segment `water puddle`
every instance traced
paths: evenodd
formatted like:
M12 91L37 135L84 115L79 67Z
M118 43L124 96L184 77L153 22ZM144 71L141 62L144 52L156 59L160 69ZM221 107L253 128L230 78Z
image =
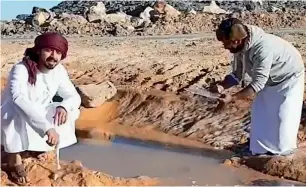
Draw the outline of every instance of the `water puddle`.
M95 140L81 140L76 144L70 147L61 150L61 159L66 161L79 160L88 168L98 171L104 172L114 176L123 177L133 177L143 175L160 178L163 185L243 185L246 177L233 168L220 164L221 160L231 155L226 154L222 156L216 155L212 152L203 151L194 149L175 148L156 144L123 138L117 138L112 142L106 142L102 143ZM253 185L258 185L262 184L267 185L272 184L266 180L264 181L254 181ZM287 183L273 181L273 184L286 185Z

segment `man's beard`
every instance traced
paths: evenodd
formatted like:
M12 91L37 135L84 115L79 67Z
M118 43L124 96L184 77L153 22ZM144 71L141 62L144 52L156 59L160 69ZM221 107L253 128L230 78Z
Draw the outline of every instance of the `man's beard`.
M242 45L240 46L236 47L238 48L232 48L228 50L232 53L237 53L243 50L244 46Z
M58 64L56 60L52 57L48 57L46 60L46 64L45 62L44 65L47 69L51 70L55 68L57 65ZM55 62L55 64L51 64L47 62L51 62L51 61Z

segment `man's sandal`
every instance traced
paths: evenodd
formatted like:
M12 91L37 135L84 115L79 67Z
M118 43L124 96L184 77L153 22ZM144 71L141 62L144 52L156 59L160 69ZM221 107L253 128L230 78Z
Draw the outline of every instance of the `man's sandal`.
M19 165L13 166L9 166L9 170L10 176L11 176L13 180L12 182L16 183L16 184L24 186L25 185L29 183L28 179L27 178L27 174L25 170L25 168L23 164L21 164ZM21 178L24 178L25 181L21 181Z

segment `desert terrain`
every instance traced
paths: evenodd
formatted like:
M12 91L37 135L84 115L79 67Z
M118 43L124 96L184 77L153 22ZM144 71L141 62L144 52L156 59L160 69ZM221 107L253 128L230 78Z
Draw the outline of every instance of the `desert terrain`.
M89 107L90 99L82 95L81 115L76 124L76 133L79 138L100 139L110 141L116 136L156 142L164 144L189 147L217 152L221 150L227 150L233 152L234 156L223 161L226 166L240 169L248 173L250 181L258 178L273 179L283 178L306 183L306 170L303 144L306 139L305 120L305 114L303 110L299 134L299 151L289 158L279 157L252 158L243 156L243 151L247 149L250 124L250 100L237 102L229 105L221 111L215 111L217 102L186 92L185 88L195 85L206 87L210 84L223 78L230 70L231 53L223 49L222 44L216 40L213 30L224 16L201 13L196 15L192 14L158 23L154 26L142 29L141 31L125 29L118 30L119 26L111 25L116 31L109 31L106 24L105 31L96 23L87 23L80 27L80 25L72 26L81 30L63 28L62 32L69 38L69 48L68 57L62 62L68 70L71 79L77 88L93 98L104 97L109 90L101 87L108 80L116 87L116 93L100 105L93 107ZM50 168L54 167L54 155L50 152L50 157L45 162L32 157L24 159L33 185L69 185L78 186L101 185L160 185L158 179L143 176L132 178L121 178L88 169L78 161L62 162L63 170L59 180L53 180L48 177L51 173ZM301 53L305 63L306 55L306 28L305 12L301 11L296 15L291 9L286 12L261 13L247 12L237 16L249 23L257 25L291 42ZM22 27L15 24L13 30L1 30L3 37L1 41L1 88L5 86L7 76L12 66L21 59L25 49L33 46L33 36L39 32L55 29L51 26L27 31L24 23L19 23ZM2 151L1 184L8 185L13 184L9 179L5 171L6 154ZM92 28L89 33L81 29ZM229 91L234 92L241 88L237 87ZM105 92L103 96L95 94ZM12 23L6 23L6 27Z
M172 144L209 149L226 149L239 153L244 149L248 139L249 120L249 101L234 104L217 113L212 112L217 103L186 92L184 88L194 85L206 86L213 81L220 80L229 69L230 54L222 48L221 44L210 34L203 34L203 36L184 38L159 37L154 39L146 38L119 38L83 39L70 39L70 49L68 57L63 63L66 67L73 82L76 86L88 85L99 90L99 83L110 80L118 90L117 94L101 106L94 108L82 107L81 115L77 123L77 136L84 138L110 139L114 136L121 136L153 141L157 141L167 144ZM3 85L6 76L13 64L20 60L25 48L32 46L32 40L3 40L1 46L2 66L1 73ZM292 34L278 34L293 43L301 52L304 58L306 55L306 34ZM288 177L306 183L306 178L291 173ZM304 127L302 123L299 138L301 142L305 139ZM280 176L284 173L278 173L272 165L272 173ZM227 160L227 164L233 164L231 160Z

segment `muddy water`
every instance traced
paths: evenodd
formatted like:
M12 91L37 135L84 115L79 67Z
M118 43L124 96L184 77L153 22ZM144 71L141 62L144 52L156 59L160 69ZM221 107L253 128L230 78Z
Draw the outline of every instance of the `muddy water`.
M164 184L189 185L195 184L198 185L230 185L241 184L240 179L230 168L219 164L221 158L214 158L205 156L205 152L196 151L192 151L185 149L177 149L169 148L155 144L150 144L121 138L117 138L111 143L106 143L102 144L97 142L89 141L81 141L77 144L71 147L67 148L61 150L61 159L69 161L70 160L80 160L85 166L98 171L102 171L114 176L123 177L131 177L143 175L160 178Z
M123 138L117 138L112 142L104 142L93 140L81 140L76 144L70 147L61 150L61 159L67 161L76 160L80 160L85 167L98 171L104 172L114 176L123 177L131 177L144 175L152 177L158 177L162 185L241 185L246 184L246 181L250 181L249 175L232 167L221 165L220 162L231 155L226 152L222 155L204 151L193 149L167 147L160 144L156 144ZM256 178L255 182L247 183L253 185L292 185L293 183L280 180L274 180L260 179Z

